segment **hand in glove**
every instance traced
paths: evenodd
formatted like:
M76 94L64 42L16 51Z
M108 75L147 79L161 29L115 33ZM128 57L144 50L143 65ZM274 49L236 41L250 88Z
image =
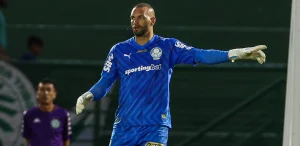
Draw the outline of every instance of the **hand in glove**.
M266 55L265 54L262 50L267 49L267 46L263 45L257 45L259 46L250 47L246 48L236 49L229 50L229 51L228 55L230 60L233 62L236 60L240 59L244 59L257 60L260 64L264 63L266 59Z
M76 110L76 114L80 114L83 110L93 99L93 94L90 92L86 92L77 99Z

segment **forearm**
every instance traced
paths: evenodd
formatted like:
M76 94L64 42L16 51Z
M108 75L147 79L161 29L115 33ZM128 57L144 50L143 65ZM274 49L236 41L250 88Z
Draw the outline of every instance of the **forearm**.
M93 94L93 100L98 100L105 96L110 89L114 81L104 77L100 77L102 78L88 91Z
M196 49L195 54L195 60L193 60L197 63L208 64L216 64L223 63L229 61L228 55L228 51L212 50L208 50Z
M70 140L68 140L64 141L64 142L63 146L70 146Z

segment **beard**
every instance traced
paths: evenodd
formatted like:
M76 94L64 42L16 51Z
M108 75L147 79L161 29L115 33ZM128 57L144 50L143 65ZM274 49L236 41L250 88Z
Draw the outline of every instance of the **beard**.
M138 31L134 31L133 29L133 34L136 36L144 36L148 31L148 30L147 26L143 26L145 27L140 27L140 30Z

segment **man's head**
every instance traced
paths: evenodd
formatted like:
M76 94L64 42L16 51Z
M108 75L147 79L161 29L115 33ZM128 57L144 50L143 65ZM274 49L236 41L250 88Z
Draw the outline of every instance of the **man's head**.
M135 36L143 36L152 31L153 33L153 27L156 21L154 9L153 10L152 6L146 3L141 3L139 4L138 4L132 9L130 19L131 17L131 24L133 32Z
M28 37L27 44L28 48L30 52L37 56L38 55L40 54L41 49L42 49L44 44L42 39L39 37L35 35L32 35Z
M37 92L37 100L39 104L43 105L47 105L52 104L54 99L56 98L56 93L57 95L55 83L53 80L47 79L45 79L43 80L38 83Z

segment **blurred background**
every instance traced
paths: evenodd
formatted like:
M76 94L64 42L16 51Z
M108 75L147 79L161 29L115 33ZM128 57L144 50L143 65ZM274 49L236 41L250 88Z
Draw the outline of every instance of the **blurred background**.
M169 146L189 146L278 146L282 144L286 80L289 39L291 0L225 0L187 0L183 1L175 0L150 0L146 1L134 0L118 0L110 1L88 0L84 1L62 0L43 1L39 0L8 0L8 6L0 8L0 41L1 45L0 78L0 146L16 146L23 145L24 141L20 134L20 124L23 111L36 105L34 90L38 81L46 77L54 78L57 82L58 96L55 102L61 106L69 110L72 116L73 134L71 146L97 146L108 145L114 119L114 114L118 104L118 81L109 95L99 102L91 104L85 112L79 116L74 114L74 108L78 97L96 83L100 77L104 61L111 47L116 43L132 37L129 18L132 7L140 2L147 2L153 6L156 12L157 22L155 26L155 33L164 37L173 37L197 48L227 50L234 48L265 44L269 48L265 51L268 63L261 65L254 61L240 61L211 66L203 65L192 66L180 65L176 67L171 84L171 110L173 127L169 135Z

